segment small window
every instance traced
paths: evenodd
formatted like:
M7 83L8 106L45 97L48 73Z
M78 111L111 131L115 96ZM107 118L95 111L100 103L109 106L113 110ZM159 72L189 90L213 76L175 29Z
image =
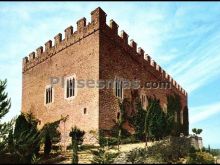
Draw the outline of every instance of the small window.
M118 112L117 115L117 120L119 120L120 116L120 112Z
M53 102L53 87L51 86L47 86L45 90L45 104L48 104Z
M75 80L76 82L75 77L76 76L71 76L67 78L66 77L65 84L65 98L69 99L67 98L72 98L76 95Z
M85 107L84 109L84 114L88 113L87 112L87 109Z
M115 93L116 97L123 98L123 81L119 79L116 78L115 83Z

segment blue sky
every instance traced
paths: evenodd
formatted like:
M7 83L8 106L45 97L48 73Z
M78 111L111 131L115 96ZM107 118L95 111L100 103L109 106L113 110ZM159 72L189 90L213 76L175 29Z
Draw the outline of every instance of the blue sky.
M8 120L20 113L21 107L22 58L30 53L50 39L53 40L53 37L60 32L63 34L64 29L71 25L76 29L76 21L85 16L90 22L90 12L99 6L107 13L107 24L110 19L114 19L119 25L119 30L125 30L129 35L129 39L134 39L138 44L141 47L177 81L188 93L190 126L190 130L195 127L203 129L202 137L205 146L210 144L212 148L220 148L220 143L219 139L220 135L220 89L219 85L220 77L220 3L218 2L118 2L18 2L0 2L0 79L8 78L8 86L7 91L12 100L12 107L10 111L3 120Z

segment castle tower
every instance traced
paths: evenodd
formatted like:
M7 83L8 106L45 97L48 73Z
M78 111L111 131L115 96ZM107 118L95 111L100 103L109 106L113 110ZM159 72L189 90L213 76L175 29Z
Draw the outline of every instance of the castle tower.
M131 80L139 80L142 87L147 82L164 82L170 84L170 88L165 90L161 89L138 89L143 99L143 105L147 106L146 96L155 96L160 99L162 107L167 105L166 95L176 93L180 95L182 108L180 115L181 120L186 126L184 134L188 134L188 111L184 118L184 107L187 106L187 94L185 90L163 69L141 48L137 47L137 43L133 39L129 41L129 35L123 30L118 34L119 25L113 20L107 25L106 20L107 14L99 7L91 12L91 19L88 23L84 17L77 21L76 26L76 31L71 25L64 30L64 36L60 32L55 36L53 41L51 40L47 41L44 46L38 47L35 52L31 52L28 57L23 57L22 78L22 112L31 112L41 121L38 127L42 127L45 123L54 121L66 116L68 116L67 122L61 124L59 128L62 135L62 145L67 146L70 140L69 133L70 129L75 125L86 132L85 138L84 142L90 144L98 143L94 136L94 132L97 137L102 129L108 135L114 127L119 112L118 99L128 98L132 99L132 93L130 89L124 89L119 83L115 84L116 89L99 88L91 82L97 82L101 80L119 80L120 83L122 79ZM83 82L90 82L90 86L78 86ZM130 127L125 127L131 132Z

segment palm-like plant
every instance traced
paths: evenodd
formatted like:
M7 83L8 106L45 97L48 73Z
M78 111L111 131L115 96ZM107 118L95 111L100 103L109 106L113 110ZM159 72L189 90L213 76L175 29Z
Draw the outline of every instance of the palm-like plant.
M73 152L72 163L74 164L78 164L78 146L80 143L81 145L83 141L83 137L85 133L86 132L82 131L75 126L76 127L72 128L71 133L70 131L69 135L72 139L72 146Z
M192 131L197 137L200 133L201 135L201 132L204 130L200 129L193 128Z

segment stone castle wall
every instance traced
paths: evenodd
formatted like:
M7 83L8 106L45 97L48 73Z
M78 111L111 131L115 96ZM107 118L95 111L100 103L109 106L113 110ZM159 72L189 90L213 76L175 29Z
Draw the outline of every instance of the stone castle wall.
M145 51L139 47L137 51L137 44L132 40L128 45L128 35L123 31L118 36L118 25L112 19L109 26L106 23L106 14L100 7L91 12L91 22L86 23L86 17L77 21L77 30L74 32L72 25L65 29L63 39L61 32L54 37L54 46L51 40L45 43L46 46L37 48L35 52L30 53L28 57L23 58L22 85L22 112L31 112L42 122L38 127L42 127L45 123L60 119L61 116L69 116L65 123L61 123L60 128L62 135L62 142L65 146L69 141L69 132L72 126L76 125L81 129L86 131L85 143L95 143L96 141L89 132L92 130L97 132L101 129L111 129L117 116L118 110L117 100L112 89L84 88L77 88L77 94L75 98L67 101L64 97L63 78L76 74L76 79L91 80L99 80L114 79L115 76L131 80L136 79L141 80L142 86L145 81L166 81L172 83L172 88L167 90L157 89L140 89L139 94L149 96L154 95L160 99L162 107L166 106L166 95L172 93L178 93L181 97L181 101L183 108L187 103L187 92L148 55L143 52ZM47 105L44 104L45 94L45 87L51 83L51 77L55 77L59 78L59 83L54 85L54 103ZM131 98L131 91L126 89L124 93L124 98ZM86 107L86 114L83 113Z

